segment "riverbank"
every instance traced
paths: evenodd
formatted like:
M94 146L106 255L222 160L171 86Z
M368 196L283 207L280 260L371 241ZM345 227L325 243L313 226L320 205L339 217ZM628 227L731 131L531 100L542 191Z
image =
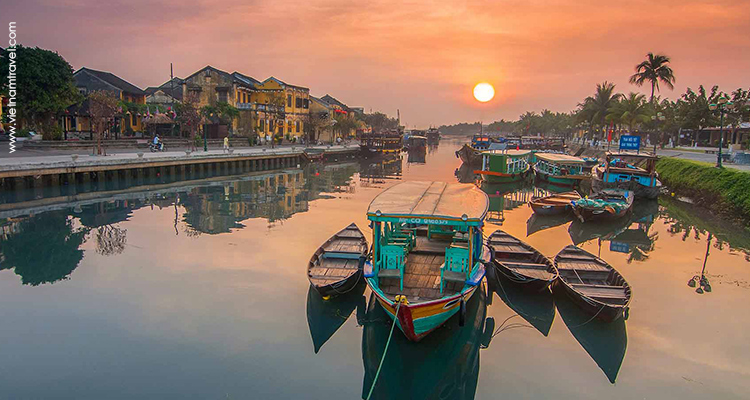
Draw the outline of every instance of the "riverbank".
M750 221L750 173L727 168L719 169L708 163L699 162L667 157L662 157L657 163L656 168L662 182L668 187L670 191L693 199L696 203L734 219L740 219L746 226Z

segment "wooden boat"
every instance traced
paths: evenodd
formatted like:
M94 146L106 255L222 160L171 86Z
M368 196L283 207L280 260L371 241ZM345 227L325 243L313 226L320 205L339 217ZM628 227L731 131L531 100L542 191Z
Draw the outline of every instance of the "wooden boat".
M480 170L473 171L480 175L483 180L492 183L510 183L524 180L531 172L529 161L531 152L526 150L489 150L481 153L482 157L482 165Z
M367 217L373 224L373 249L371 261L366 262L364 267L366 282L387 314L398 322L398 326L409 340L419 341L465 307L465 303L472 297L485 274L486 264L491 262L490 249L483 245L482 227L488 210L488 196L473 184L410 181L394 185L377 196L368 207Z
M586 312L604 321L610 322L627 316L632 295L631 289L629 285L619 272L603 260L573 245L568 245L555 256L555 265L559 272L559 277L553 289L563 291L575 303Z
M564 214L572 211L571 201L580 200L581 198L580 194L575 191L560 193L538 198L532 198L529 202L529 206L531 207L535 214L544 215L551 215Z
M619 189L605 189L589 198L576 200L571 202L574 214L583 222L594 220L617 219L624 216L632 209L634 198L633 192Z
M565 154L551 153L535 153L534 157L537 161L534 165L534 169L536 176L540 179L555 185L570 187L579 185L581 181L591 179L590 170L584 169L585 165L585 161L581 158Z
M473 148L469 144L465 144L456 152L456 156L463 162L461 163L472 166L477 166L481 165L482 158L481 151Z
M537 291L545 290L557 279L558 273L551 260L529 245L501 230L496 230L487 239L487 244L494 252L493 260L496 270L513 282L523 285L527 289Z
M420 135L413 134L408 137L408 140L405 147L409 150L415 150L422 149L422 150L426 149L427 143L427 137Z
M368 242L356 224L352 223L334 235L319 247L310 259L308 266L308 278L313 287L325 298L348 292L354 287L361 277L362 266L368 255Z
M663 188L655 168L657 159L656 155L628 153L622 153L608 153L604 164L592 167L592 189L596 192L612 188L616 188L633 191L636 198L656 199Z
M308 325L315 353L317 354L321 348L338 330L346 321L355 309L357 309L357 320L359 321L363 318L366 305L364 296L363 295L366 285L363 281L359 281L352 290L327 301L310 285L308 292L306 309Z

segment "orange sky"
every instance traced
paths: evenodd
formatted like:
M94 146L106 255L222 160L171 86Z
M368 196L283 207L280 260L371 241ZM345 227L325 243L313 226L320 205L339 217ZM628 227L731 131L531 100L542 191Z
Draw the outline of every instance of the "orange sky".
M230 72L237 70L261 80L273 75L290 83L309 87L313 95L331 94L346 103L395 115L398 108L408 127L480 120L513 119L526 110L570 111L603 80L615 82L619 91L635 90L626 82L634 67L649 51L665 53L672 58L677 81L675 92L665 90L664 95L675 98L689 86L718 84L724 90L750 87L750 1L702 1L680 0L607 2L588 0L566 1L395 1L285 0L263 1L166 1L156 6L145 0L5 0L0 6L3 22L17 21L19 42L58 51L76 69L82 66L110 71L141 87L161 84L169 78L169 63L174 62L176 75L183 77L208 64ZM497 97L482 107L471 97L474 83L485 80L495 85Z

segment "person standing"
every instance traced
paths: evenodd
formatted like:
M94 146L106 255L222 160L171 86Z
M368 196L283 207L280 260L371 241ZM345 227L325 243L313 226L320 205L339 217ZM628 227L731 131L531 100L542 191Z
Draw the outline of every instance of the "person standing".
M223 151L228 152L229 152L229 141L228 136L225 136L223 142Z

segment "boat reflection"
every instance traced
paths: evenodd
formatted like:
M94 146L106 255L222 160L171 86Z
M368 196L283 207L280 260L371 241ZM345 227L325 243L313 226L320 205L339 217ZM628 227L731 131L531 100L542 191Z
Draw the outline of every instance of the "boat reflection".
M639 200L634 204L632 213L616 220L597 222L592 221L583 223L576 219L571 224L568 230L573 243L577 245L592 240L608 241L610 251L629 254L628 262L637 261L642 261L648 258L650 252L654 250L655 243L659 234L651 232L651 227L658 212L658 200Z
M315 353L317 354L321 348L338 330L348 319L353 311L357 308L357 320L362 321L365 311L366 301L363 295L364 291L367 286L363 279L347 293L334 297L329 300L323 300L322 296L311 286L308 288L307 303L307 319Z
M360 173L359 177L361 186L366 187L380 187L389 180L401 180L403 170L402 161L402 156L399 154L390 154L363 160L360 166Z
M426 164L426 147L420 147L418 148L408 150L407 155L407 163L412 164Z
M477 181L477 176L474 172L474 170L469 164L462 163L460 167L456 169L454 173L459 183L473 183Z
M489 207L486 219L490 222L502 225L505 219L504 212L517 208L527 203L532 198L532 188L529 181L525 181L503 184L493 184L482 181L480 188L489 196Z
M530 218L527 221L527 237L537 232L566 224L574 219L573 213L569 212L568 213L553 215L546 215L532 214Z
M610 383L615 383L626 353L627 343L626 323L622 318L610 323L592 317L584 312L562 293L558 291L554 296L554 302L563 321L574 337L604 373Z
M441 327L417 343L411 342L397 331L393 336L377 382L373 390L372 399L474 399L479 373L479 350L489 346L494 327L494 319L486 316L487 296L483 284L467 304L466 326L458 327L458 316L454 316ZM362 398L366 398L372 386L391 328L392 322L371 295L363 330L362 349L364 371Z
M487 275L488 288L491 293L496 293L505 304L535 328L546 337L549 333L555 316L555 307L552 294L548 289L538 292L532 292L525 290L518 284L512 282L502 274L497 272Z

